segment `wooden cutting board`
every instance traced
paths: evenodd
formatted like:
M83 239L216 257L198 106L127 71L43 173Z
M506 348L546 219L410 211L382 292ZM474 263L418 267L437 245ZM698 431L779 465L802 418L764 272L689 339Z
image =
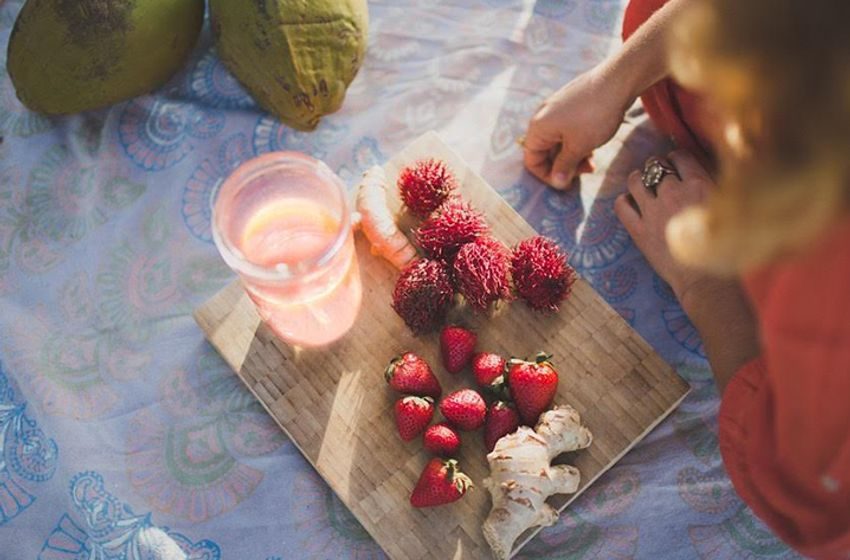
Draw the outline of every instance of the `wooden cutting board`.
M384 368L393 356L410 349L428 359L447 392L475 384L469 373L453 377L440 367L438 334L415 338L389 306L397 271L384 261L370 254L368 243L358 234L357 249L364 290L363 306L352 330L341 340L322 350L295 349L280 341L265 327L236 280L194 312L196 320L210 341L315 468L391 558L401 560L489 559L491 555L480 528L490 509L490 497L481 483L488 473L481 432L465 433L459 463L478 487L460 501L443 507L420 510L410 507L408 497L429 457L418 440L406 444L399 438L394 425L392 407L397 396L389 390L383 378ZM681 402L689 387L614 310L609 307L584 280L579 280L558 315L538 315L517 301L505 307L496 317L460 316L479 336L478 348L508 356L533 356L539 349L552 353L561 378L555 403L569 403L579 411L595 438L591 448L563 456L565 461L577 466L583 474L579 494L618 460ZM509 245L536 233L507 203L432 132L417 139L385 165L388 179L394 183L401 167L423 157L437 157L448 163L460 180L462 195L485 213L497 237ZM551 504L561 510L577 495L552 497ZM536 532L528 532L517 545L525 544Z

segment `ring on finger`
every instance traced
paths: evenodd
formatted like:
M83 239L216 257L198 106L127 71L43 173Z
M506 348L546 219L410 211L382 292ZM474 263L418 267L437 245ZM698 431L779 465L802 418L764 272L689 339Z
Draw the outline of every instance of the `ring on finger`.
M672 175L681 180L678 171L670 164L657 157L650 157L645 164L641 176L641 180L644 186L653 196L657 196L657 189L666 175Z

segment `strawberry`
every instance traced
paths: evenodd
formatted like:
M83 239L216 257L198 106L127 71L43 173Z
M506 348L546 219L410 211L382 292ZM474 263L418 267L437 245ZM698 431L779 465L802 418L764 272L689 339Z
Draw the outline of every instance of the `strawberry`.
M456 501L465 495L468 489L473 487L471 479L460 471L456 460L452 459L446 460L438 458L432 458L423 471L410 497L410 502L413 507L421 508L442 505Z
M500 438L516 431L519 426L519 417L514 407L510 403L503 401L494 401L488 410L484 428L484 439L487 452L492 451Z
M403 397L396 401L394 409L396 423L400 437L405 441L411 441L424 431L433 418L434 412L434 401L429 397L423 397L410 396Z
M427 428L423 437L423 441L425 449L432 454L445 457L451 457L456 455L460 447L461 442L459 434L446 423L438 423Z
M440 384L426 361L412 352L407 352L391 360L385 371L385 379L392 388L401 393L419 396L429 396L435 399L439 398L442 393Z
M533 363L517 359L510 359L508 366L507 381L513 401L516 405L522 424L534 427L540 414L550 408L557 390L558 382L558 374L549 361L552 357L540 352Z
M452 374L456 374L463 370L469 363L472 357L475 345L477 341L477 336L471 331L455 325L451 325L443 328L440 338L440 344L443 363L446 370Z
M454 426L462 430L469 431L475 430L481 427L485 421L486 411L486 404L483 398L476 390L466 388L456 391L444 398L440 403L439 408L444 417Z
M472 371L478 385L483 388L489 386L500 377L504 375L506 362L502 357L494 353L478 353L473 356L471 366Z

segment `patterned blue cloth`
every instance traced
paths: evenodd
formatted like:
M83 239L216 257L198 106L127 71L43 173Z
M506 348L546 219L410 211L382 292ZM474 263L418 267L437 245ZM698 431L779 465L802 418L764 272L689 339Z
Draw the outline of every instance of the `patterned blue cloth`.
M668 289L648 267L613 214L613 198L624 189L625 176L649 155L669 148L635 108L617 137L596 155L599 171L583 178L581 188L562 193L547 189L524 172L515 140L544 96L616 48L623 0L457 0L442 2L372 1L370 51L341 112L326 118L311 135L291 130L259 110L216 59L207 30L184 70L157 92L103 110L65 118L46 118L23 110L4 71L0 83L0 339L0 556L1 560L158 559L379 559L383 554L204 340L189 313L232 278L211 242L208 199L213 188L244 159L276 149L301 150L324 160L350 185L366 167L383 160L422 133L434 128L540 231L557 239L571 253L574 266L694 387L681 408L574 504L556 525L534 540L520 557L527 559L690 559L795 558L741 505L725 476L718 452L716 430L717 397L699 338ZM8 1L0 7L0 34L6 42L21 2Z

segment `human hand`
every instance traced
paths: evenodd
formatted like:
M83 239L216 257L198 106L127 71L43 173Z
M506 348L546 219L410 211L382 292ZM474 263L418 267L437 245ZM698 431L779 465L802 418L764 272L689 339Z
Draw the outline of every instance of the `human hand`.
M615 202L615 211L635 243L658 274L668 283L683 306L687 297L697 291L697 287L709 285L714 278L703 272L684 266L672 255L666 237L666 232L669 221L687 207L701 204L713 187L713 181L709 174L691 153L683 150L678 150L669 154L668 159L678 172L680 179L673 175L666 175L656 188L654 194L643 185L640 170L635 170L628 176L628 192L619 196Z
M636 98L624 91L615 76L603 67L598 67L577 77L547 98L531 119L523 142L525 167L537 178L555 188L564 189L570 185L575 175L594 171L590 160L593 150L609 141L614 135L622 122L626 111Z

